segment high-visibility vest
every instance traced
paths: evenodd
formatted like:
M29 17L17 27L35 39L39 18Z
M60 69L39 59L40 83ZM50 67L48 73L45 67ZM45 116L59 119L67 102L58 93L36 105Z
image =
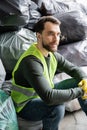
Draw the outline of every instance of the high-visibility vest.
M19 59L12 73L12 78L13 76L12 81L13 85L11 95L13 99L15 104L16 104L16 111L19 112L24 106L28 101L34 98L39 97L36 93L32 85L32 88L26 88L25 86L21 86L17 84L16 84L14 76L16 71L18 70L20 64L24 57L31 55L32 55L39 59L43 65L44 71L43 70L43 75L45 76L49 83L52 88L54 87L53 80L54 75L57 67L57 61L54 55L50 52L50 62L49 71L48 73L48 68L44 57L42 53L40 51L36 46L37 43L35 43L31 45L27 51L25 51Z

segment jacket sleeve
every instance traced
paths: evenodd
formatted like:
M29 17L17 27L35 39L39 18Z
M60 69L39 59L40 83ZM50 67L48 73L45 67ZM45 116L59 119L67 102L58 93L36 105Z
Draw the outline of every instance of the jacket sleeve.
M81 67L75 65L67 60L61 55L59 53L55 53L56 58L58 62L57 71L61 72L65 72L66 73L70 76L78 80L79 81L83 79L87 79L87 75L81 68Z
M57 105L73 99L74 99L83 95L83 93L82 89L78 87L76 88L67 89L63 90L59 89L52 89L47 80L44 76L43 73L43 66L39 60L37 58L33 57L26 57L21 63L17 72L16 73L16 82L20 84L21 83L26 84L27 81L27 83L26 87L30 86L34 88L36 92L39 96L46 104L51 105Z

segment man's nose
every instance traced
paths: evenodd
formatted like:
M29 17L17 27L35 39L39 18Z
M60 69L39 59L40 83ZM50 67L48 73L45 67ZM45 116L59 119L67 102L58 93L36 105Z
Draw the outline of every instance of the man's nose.
M59 35L55 35L54 38L55 41L59 41L60 37Z

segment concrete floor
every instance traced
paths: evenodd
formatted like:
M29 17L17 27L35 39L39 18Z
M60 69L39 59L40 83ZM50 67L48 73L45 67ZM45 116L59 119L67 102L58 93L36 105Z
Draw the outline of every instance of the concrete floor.
M67 113L66 111L66 114L64 118L61 122L60 125L59 130L87 130L87 118L85 114L82 110L79 110L79 111Z
M60 125L59 130L87 130L87 118L84 112L80 109L80 110L73 112L66 112L65 116L61 122L60 121ZM41 124L38 122L34 123L26 121L22 120L24 119L19 119L19 130L41 130Z

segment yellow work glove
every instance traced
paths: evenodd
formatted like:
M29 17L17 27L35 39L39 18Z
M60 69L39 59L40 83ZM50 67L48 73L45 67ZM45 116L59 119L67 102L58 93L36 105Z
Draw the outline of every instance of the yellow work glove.
M85 79L81 80L78 84L79 88L80 86L84 92L84 96L83 94L82 99L87 99L87 79Z

